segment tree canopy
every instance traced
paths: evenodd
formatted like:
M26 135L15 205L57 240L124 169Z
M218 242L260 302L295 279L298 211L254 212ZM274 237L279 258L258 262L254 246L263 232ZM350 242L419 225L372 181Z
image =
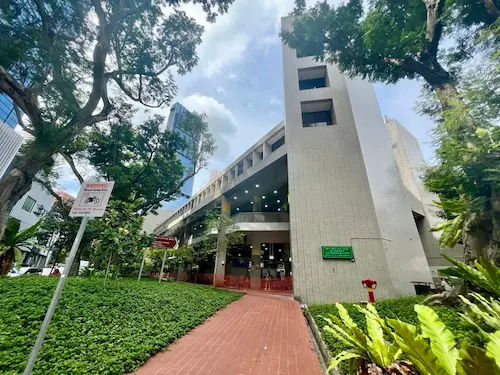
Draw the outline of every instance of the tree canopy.
M197 62L196 47L200 44L203 28L179 6L189 2L201 5L209 21L214 21L216 16L226 12L233 0L101 0L14 0L0 3L0 51L0 91L13 100L20 126L33 137L14 161L7 175L0 184L0 235L3 234L7 212L29 190L33 178L44 168L53 164L56 155L87 127L106 121L120 107L124 100L135 102L145 106L156 107L169 103L177 91L172 72L183 74L190 71Z
M453 0L349 0L345 4L335 7L324 1L304 11L294 20L292 30L283 30L282 35L285 42L291 47L336 64L340 70L351 76L358 76L388 83L393 83L404 78L412 79L421 77L434 89L440 93L456 95L456 78L455 73L460 67L457 63L471 57L478 46L477 39L485 28L493 27L500 13L497 2L492 0L479 1ZM448 39L447 48L443 47L444 39Z

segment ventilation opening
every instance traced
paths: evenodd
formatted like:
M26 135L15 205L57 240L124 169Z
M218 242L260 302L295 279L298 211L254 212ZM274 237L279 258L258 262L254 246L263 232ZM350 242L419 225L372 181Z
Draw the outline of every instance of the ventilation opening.
M301 103L302 121L303 127L312 127L329 126L335 124L335 118L332 99L327 100L311 101Z
M301 90L305 90L326 87L328 86L328 80L326 66L321 66L317 67L300 69L298 70L299 88Z

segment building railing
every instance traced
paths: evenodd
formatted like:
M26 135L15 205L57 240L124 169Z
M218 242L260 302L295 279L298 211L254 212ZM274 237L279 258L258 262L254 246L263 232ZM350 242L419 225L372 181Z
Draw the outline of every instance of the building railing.
M289 222L289 212L242 212L231 216L233 223L256 222Z

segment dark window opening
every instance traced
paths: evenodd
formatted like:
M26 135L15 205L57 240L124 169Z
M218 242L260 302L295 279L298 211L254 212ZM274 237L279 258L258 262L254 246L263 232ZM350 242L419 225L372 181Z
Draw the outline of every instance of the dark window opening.
M280 147L285 143L285 138L284 136L282 137L271 145L271 152L273 152Z
M36 201L32 197L28 196L25 201L22 207L22 209L28 212L32 212L33 209L35 205Z
M328 86L328 83L326 66L321 66L317 67L300 69L298 70L299 88L301 90L305 90L326 87Z
M241 163L237 165L237 174L238 176L242 174L243 172L243 163Z
M335 119L332 100L325 100L306 102L301 102L302 118L303 127L314 127L327 126L335 124Z

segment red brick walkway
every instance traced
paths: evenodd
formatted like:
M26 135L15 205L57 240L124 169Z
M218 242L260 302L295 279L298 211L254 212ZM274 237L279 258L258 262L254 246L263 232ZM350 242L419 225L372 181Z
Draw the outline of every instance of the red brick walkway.
M275 375L318 375L322 374L317 355L315 351L299 303L288 297L270 296L259 294L246 294L239 300L231 304L185 336L170 345L167 351L158 353L152 357L134 374L143 375L196 375L244 375L256 374Z

